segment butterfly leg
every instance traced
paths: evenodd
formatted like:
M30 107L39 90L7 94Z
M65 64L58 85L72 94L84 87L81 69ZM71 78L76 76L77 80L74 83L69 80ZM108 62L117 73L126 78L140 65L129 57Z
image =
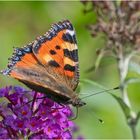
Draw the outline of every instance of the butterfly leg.
M61 109L65 108L65 105L61 103L57 103L62 107L51 108L54 109Z
M17 109L19 109L28 104L34 101L35 100L47 98L47 96L42 96L44 97L38 97L34 99L32 99L22 105Z
M76 120L78 116L79 107L76 107L76 115L72 118L69 120Z

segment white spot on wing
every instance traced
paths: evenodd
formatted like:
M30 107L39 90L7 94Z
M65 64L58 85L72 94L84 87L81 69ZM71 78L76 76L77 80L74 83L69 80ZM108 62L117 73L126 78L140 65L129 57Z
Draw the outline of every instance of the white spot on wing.
M72 44L65 42L65 43L61 45L63 49L69 49L67 50L72 51L79 48L77 46L76 44Z
M67 29L66 32L67 33L69 33L72 37L75 33L75 32L73 29L72 31Z
M65 57L64 60L64 64L68 64L74 66L75 66L76 62L73 61L67 57Z

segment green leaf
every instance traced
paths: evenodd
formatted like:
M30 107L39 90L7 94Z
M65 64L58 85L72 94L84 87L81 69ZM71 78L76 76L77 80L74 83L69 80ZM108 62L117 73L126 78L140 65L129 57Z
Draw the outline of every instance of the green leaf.
M125 85L131 84L132 83L136 83L140 82L140 78L127 78L125 81Z
M140 118L140 112L137 113L136 123L138 123L138 122Z
M121 98L116 96L116 95L111 94L116 100L118 102L122 109L126 118L126 119L130 118L131 114L131 110L130 109L124 102Z
M101 49L98 54L98 56L95 63L95 72L97 70L100 64L103 57L104 57L104 53L105 53L104 49Z

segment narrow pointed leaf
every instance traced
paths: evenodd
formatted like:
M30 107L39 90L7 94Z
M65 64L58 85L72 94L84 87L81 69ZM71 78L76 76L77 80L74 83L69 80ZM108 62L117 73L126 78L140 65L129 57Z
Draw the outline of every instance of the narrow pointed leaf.
M131 111L130 108L127 106L121 98L116 96L116 95L111 94L116 100L118 102L122 109L126 118L126 119L130 118L130 117L131 113L130 115Z

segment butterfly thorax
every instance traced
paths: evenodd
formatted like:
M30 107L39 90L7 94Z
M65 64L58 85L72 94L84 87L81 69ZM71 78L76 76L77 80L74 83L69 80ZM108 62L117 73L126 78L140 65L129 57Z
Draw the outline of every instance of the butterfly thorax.
M78 99L78 95L76 96L75 97L70 99L68 102L68 104L71 104L75 107L81 107L87 104L84 102L79 98Z

